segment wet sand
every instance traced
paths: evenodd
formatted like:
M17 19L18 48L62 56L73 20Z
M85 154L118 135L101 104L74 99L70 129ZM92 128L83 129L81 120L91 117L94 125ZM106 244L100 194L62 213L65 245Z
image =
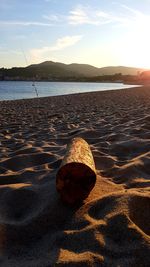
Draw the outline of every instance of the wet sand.
M76 267L80 266L127 267L150 267L150 87L124 89L115 91L86 93L73 95L41 98L25 100L7 101L0 102L0 266L38 267L59 266ZM62 203L56 189L55 182L56 174L66 150L66 145L74 137L82 137L89 143L94 157L97 173L96 185L88 196L80 206L71 208Z

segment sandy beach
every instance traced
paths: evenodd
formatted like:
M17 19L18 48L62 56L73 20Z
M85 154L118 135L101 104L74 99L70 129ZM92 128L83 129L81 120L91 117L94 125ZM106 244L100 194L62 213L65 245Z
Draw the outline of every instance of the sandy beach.
M48 267L52 266L83 267L95 267L99 266L108 267L150 267L150 261L150 86L146 87L79 94L72 95L0 102L0 267ZM66 151L66 146L73 137L83 137L89 144L95 160L97 175L95 187L79 207L69 207L62 202L56 188L56 174Z

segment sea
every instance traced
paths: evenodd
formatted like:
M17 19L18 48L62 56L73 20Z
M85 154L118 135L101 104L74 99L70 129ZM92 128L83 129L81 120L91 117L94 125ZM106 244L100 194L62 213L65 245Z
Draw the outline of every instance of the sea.
M120 83L101 83L95 82L97 83L79 82L34 82L34 83L30 81L0 81L0 101L5 100L9 100L24 99L40 97L52 96L65 95L79 93L89 92L100 91L113 90L129 88L138 87L137 85L131 85Z

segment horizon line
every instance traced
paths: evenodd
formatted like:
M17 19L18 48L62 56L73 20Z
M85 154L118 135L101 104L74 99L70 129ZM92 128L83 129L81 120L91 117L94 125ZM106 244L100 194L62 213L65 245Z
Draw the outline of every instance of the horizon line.
M150 68L142 67L136 67L138 66L134 67L132 66L116 65L109 65L101 67L97 67L88 63L78 63L74 62L70 63L59 62L59 61L46 60L46 61L41 62L37 63L33 63L25 66L19 66L7 67L3 67L5 66L0 67L0 69L4 69L2 68L6 69L19 68L24 68L34 65L38 65L48 62L59 64L60 63L60 64L69 65L77 64L78 65L86 65L94 67L98 69L112 67L118 67L122 68L120 67L129 68L139 69L146 70L150 70Z

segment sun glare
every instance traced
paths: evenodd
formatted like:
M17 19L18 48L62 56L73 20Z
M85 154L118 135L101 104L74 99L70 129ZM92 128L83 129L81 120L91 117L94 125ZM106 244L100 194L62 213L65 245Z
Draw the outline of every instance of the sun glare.
M139 20L135 22L131 25L127 34L123 35L122 39L118 40L117 46L116 48L114 47L115 52L118 56L119 61L124 62L124 65L128 66L144 68L150 69L150 55L149 51L150 45L150 37L148 29L150 25L150 18L147 18L140 23L140 21Z
M150 52L149 54L150 40L149 30L150 22L150 17L142 17L140 21L140 19L136 22L132 32L129 37L128 41L129 45L128 44L128 49L126 52L126 56L130 57L134 63L135 66L139 67L150 68Z

